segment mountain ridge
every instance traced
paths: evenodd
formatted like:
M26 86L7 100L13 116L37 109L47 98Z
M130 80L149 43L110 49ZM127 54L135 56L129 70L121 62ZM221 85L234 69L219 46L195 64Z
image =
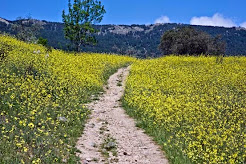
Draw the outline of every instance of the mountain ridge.
M165 31L177 28L186 26L190 26L202 31L206 32L212 35L212 36L221 35L222 39L227 43L226 55L231 56L229 55L235 56L246 55L246 28L236 27L229 28L223 27L203 26L183 24L169 23L165 24L161 24L139 25L135 24L129 25L115 25L111 24L103 25L93 25L99 32L94 36L97 38L98 42L97 46L90 45L83 47L83 51L89 52L110 53L122 54L136 56L141 58L152 57L157 57L162 56L161 52L157 48L160 42L161 37ZM63 31L63 23L59 22L51 22L43 20L39 20L33 19L35 21L41 23L44 28L42 29L40 35L36 37L42 37L48 39L49 45L55 48L66 50L70 50L69 46L69 41L64 38ZM6 19L0 17L0 31L12 34L14 34L17 32L11 30L11 24L17 23L14 21L10 21Z

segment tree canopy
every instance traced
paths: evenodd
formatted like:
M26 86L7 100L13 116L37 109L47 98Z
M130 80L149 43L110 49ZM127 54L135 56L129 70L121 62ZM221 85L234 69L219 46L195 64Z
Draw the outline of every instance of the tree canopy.
M195 28L189 27L184 27L182 28L181 28L170 30L164 33L161 39L161 44L160 42L159 49L161 50L164 55L174 54L179 55L202 55L200 54L207 55L213 55L217 56L220 55L224 55L225 51L225 43L221 40L220 36L213 37L210 35L204 32L193 29Z
M100 1L96 0L73 0L73 3L69 0L68 5L69 9L68 14L67 13L66 15L64 10L62 16L63 17L65 37L71 41L75 49L75 50L79 51L81 50L81 46L84 45L92 43L96 43L96 39L95 38L92 34L96 32L92 25L93 24L102 22L103 16L106 12L103 5L102 5Z

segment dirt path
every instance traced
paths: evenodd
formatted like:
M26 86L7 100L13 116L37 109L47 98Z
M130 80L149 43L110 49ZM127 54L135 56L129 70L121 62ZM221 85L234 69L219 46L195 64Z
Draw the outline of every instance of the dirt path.
M119 101L123 94L124 90L124 82L129 72L130 67L119 69L117 73L113 74L108 81L108 86L105 87L105 93L100 98L100 99L87 105L92 111L91 117L85 127L84 133L77 143L77 148L82 152L77 154L80 158L82 164L94 164L98 163L101 164L105 163L134 164L164 164L168 163L167 159L166 159L157 145L140 129L135 126L135 121L125 113L124 109L120 107L120 101Z

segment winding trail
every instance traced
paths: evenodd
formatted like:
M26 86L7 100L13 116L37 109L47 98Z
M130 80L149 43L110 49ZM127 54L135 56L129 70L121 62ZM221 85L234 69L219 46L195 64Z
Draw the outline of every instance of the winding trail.
M87 105L92 111L90 118L85 126L84 133L79 139L76 146L81 152L76 155L80 157L82 164L101 164L105 163L132 164L167 164L168 162L159 147L153 142L151 138L144 133L144 131L136 127L134 120L127 115L124 110L120 105L120 100L124 92L125 81L129 73L130 67L119 69L117 73L113 74L108 81L108 85L104 88L105 92L98 100L91 103Z

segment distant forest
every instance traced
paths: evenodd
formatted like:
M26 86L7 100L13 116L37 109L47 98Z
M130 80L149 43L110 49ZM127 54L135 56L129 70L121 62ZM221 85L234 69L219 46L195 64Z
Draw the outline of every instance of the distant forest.
M160 45L161 35L168 30L179 28L180 27L189 26L191 25L179 24L172 23L170 24L139 25L95 25L95 27L98 31L95 38L99 41L96 46L88 45L83 47L83 51L88 52L111 53L128 55L135 56L140 58L157 57L162 56L162 54L158 48L159 43ZM246 29L233 27L233 28L216 27L206 26L191 26L198 30L203 31L214 36L220 35L226 43L226 56L237 56L246 55ZM69 50L69 41L64 38L63 29L63 24L59 23L43 21L39 21L43 27L38 37L42 37L48 40L48 44L53 47L58 49ZM9 21L8 20L9 24L0 21L0 31L12 34L16 34L16 31L11 30L11 24L15 24L15 21Z

